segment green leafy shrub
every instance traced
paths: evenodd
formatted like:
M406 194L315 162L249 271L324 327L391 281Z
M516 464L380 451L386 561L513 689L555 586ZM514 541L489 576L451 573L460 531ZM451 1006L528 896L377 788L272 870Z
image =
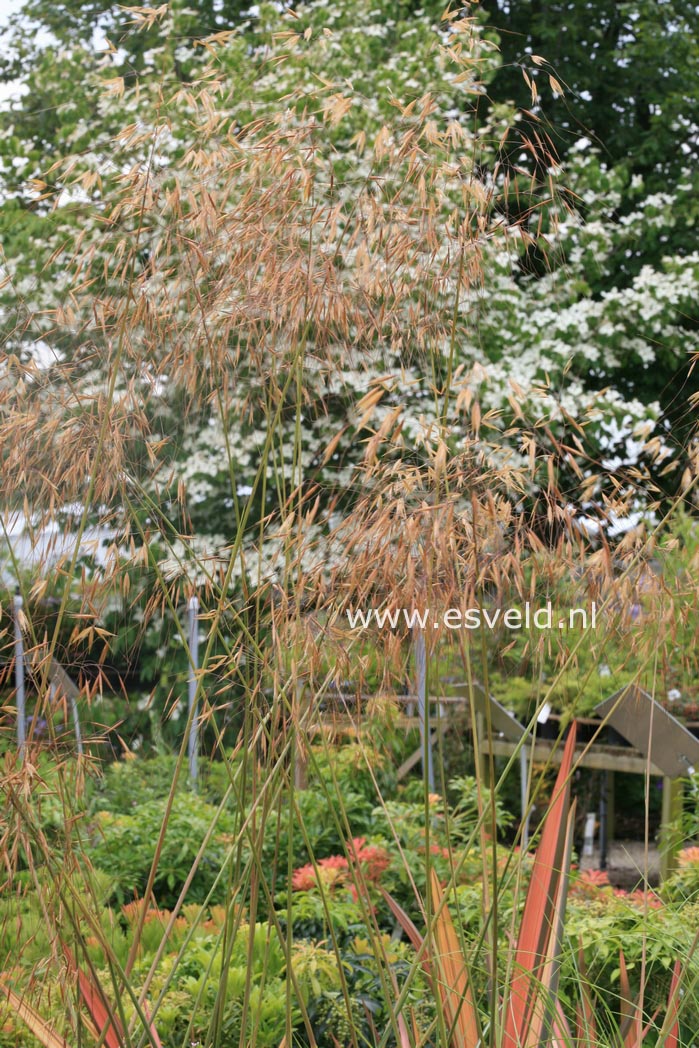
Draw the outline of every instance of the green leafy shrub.
M107 764L102 774L91 781L90 792L90 811L95 812L106 811L115 814L127 814L147 802L161 799L168 796L174 776L177 759L174 755L164 755L151 758L123 760Z
M169 795L175 775L178 758L176 754L161 754L157 756L116 761L106 765L102 771L88 780L89 809L91 813L102 811L127 814L148 801L162 799ZM198 794L209 802L217 805L222 799L230 783L235 763L231 759L212 761L200 757L199 768ZM181 770L176 788L177 792L189 793L186 767Z
M679 854L677 867L663 883L661 891L663 898L673 903L685 906L690 910L694 909L691 904L699 905L699 846L690 846L681 850Z
M226 858L228 848L226 835L233 832L234 822L230 814L223 812L217 819L217 809L193 793L179 793L174 797L154 885L155 896L160 906L173 905L183 886L204 838L212 825L216 827L190 886L187 900L202 903L213 884ZM129 814L115 814L105 811L99 812L94 819L93 843L88 853L93 864L112 878L115 900L121 903L143 895L166 811L166 800L157 799L138 806ZM221 901L225 895L225 879L221 881L213 901Z
M383 754L370 745L347 744L342 746L313 747L309 770L308 789L297 791L295 797L299 817L289 826L288 815L281 806L277 810L278 817L266 820L263 848L264 865L271 868L278 854L293 854L293 867L300 867L312 861L305 838L309 840L315 857L322 857L342 852L347 835L346 826L353 837L376 835L376 805L379 798L373 776L379 784L379 789L391 789L393 773L392 765ZM338 801L341 797L342 817L338 815Z

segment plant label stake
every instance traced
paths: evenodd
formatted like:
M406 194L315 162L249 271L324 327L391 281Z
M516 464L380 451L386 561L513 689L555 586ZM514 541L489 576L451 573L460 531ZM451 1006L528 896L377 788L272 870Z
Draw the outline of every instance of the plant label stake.
M188 637L190 665L188 683L188 695L189 729L188 742L189 776L192 787L196 788L198 773L198 730L196 697L197 691L198 647L198 616L199 602L197 596L192 596L188 605Z
M24 761L26 743L25 679L24 674L24 651L21 624L21 612L23 601L21 595L15 595L13 600L14 620L15 666L17 721L17 738L20 761Z

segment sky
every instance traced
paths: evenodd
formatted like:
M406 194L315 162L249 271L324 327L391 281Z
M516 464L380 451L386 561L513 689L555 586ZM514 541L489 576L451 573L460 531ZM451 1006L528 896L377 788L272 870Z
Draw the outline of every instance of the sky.
M0 0L0 28L4 26L10 16L20 10L24 0ZM0 83L0 105L6 100L16 94L16 85L14 81L7 83Z
M0 24L4 24L8 17L8 16L17 11L21 8L21 0L0 0Z
M19 10L21 6L21 0L0 0L0 28L4 25L11 14ZM15 84L11 82L9 83L0 83L0 104L15 93Z

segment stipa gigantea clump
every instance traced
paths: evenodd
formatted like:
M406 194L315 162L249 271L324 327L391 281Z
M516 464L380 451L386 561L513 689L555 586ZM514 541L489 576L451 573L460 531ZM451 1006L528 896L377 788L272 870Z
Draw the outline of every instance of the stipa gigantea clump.
M161 573L172 588L157 585L146 602L146 619L187 594L192 567L198 584L211 587L210 605L235 582L259 612L258 591L273 577L288 593L333 558L334 520L368 483L351 439L384 412L373 380L388 369L398 373L393 399L425 400L426 416L411 419L412 433L377 465L410 492L410 457L424 458L435 441L437 472L459 403L450 386L455 369L455 339L468 324L469 294L479 286L482 245L501 234L493 200L507 192L507 177L488 186L475 169L479 141L463 124L436 120L437 102L428 95L395 109L392 123L375 123L375 141L362 128L351 153L337 154L347 107L326 83L315 95L299 88L269 102L244 97L240 119L233 119L223 59L204 66L196 83L170 94L155 87L144 126L129 126L119 138L125 172L115 177L110 209L100 220L99 237L79 237L69 300L54 310L51 337L71 343L71 356L8 397L8 417L23 427L24 440L8 443L9 502L18 506L28 472L38 484L48 449L55 473L52 483L30 491L25 514L42 523L71 505L79 538L94 515L118 529L119 543L101 576L120 585L128 606L125 554L130 549L135 569ZM217 533L202 544L196 511L200 478L183 456L185 446L200 460L210 432L201 423L208 418L219 459L207 456L228 504ZM440 62L452 62L463 97L478 90L481 46L471 24L454 22ZM58 626L64 615L80 545L77 540L67 560ZM180 120L189 139L174 164L162 162ZM432 378L408 370L416 359L431 361ZM275 61L262 59L252 73L264 79ZM376 448L389 421L384 418L373 442ZM220 507L222 494L207 502Z
M326 745L318 733L318 695L374 658L385 691L403 685L409 649L401 635L372 636L369 656L339 623L347 605L454 607L531 599L559 590L623 601L624 556L631 574L644 546L613 551L605 541L592 559L584 534L575 529L559 465L576 475L595 470L575 437L552 453L546 418L527 419L513 394L512 416L481 408L478 393L483 376L472 360L490 253L538 234L557 187L540 176L553 158L542 156L529 180L501 163L504 123L478 124L476 114L492 53L474 21L448 18L424 51L439 89L374 99L333 71L332 41L309 8L268 34L253 53L233 36L206 43L188 84L139 84L138 119L117 136L112 169L105 173L97 221L59 249L70 278L60 305L22 322L64 348L46 372L13 358L3 395L2 434L6 508L22 512L39 536L59 520L70 539L58 566L51 632L26 629L37 662L41 711L51 721L50 668L69 612L94 634L80 638L105 663L114 641L93 623L115 600L138 620L136 638L143 644L154 622L188 645L177 611L196 589L205 608L197 701L209 746L227 769L226 804L234 812L224 864L216 878L229 891L218 956L207 961L215 985L213 1005L202 981L184 1039L196 1028L211 1044L224 1043L227 983L225 959L246 925L250 952L238 1029L253 1043L265 1043L254 1009L254 927L261 921L284 950L288 971L285 1039L314 1041L313 1021L294 977L293 897L280 907L278 892L292 879L294 826L313 866L322 855L303 814L302 767L312 771ZM121 958L99 921L99 897L90 880L90 830L83 834L68 780L59 776L53 788L65 812L66 831L57 836L73 863L60 870L24 796L7 779L6 793L26 835L21 857L7 847L8 866L42 864L50 889L34 878L56 933L82 947L89 930L102 949L107 997L119 1002L118 1028L126 1042L143 1043L189 955L209 897L163 979L158 968L199 864L205 861L205 840L168 921L162 948L144 974L137 964L146 911L136 920L128 953ZM387 1016L376 1043L448 1043L444 1017L416 1026L395 1005L419 977L416 962L400 992L364 874L349 845L346 856ZM497 927L496 840L486 841L497 783L481 780L478 828L491 929ZM362 1039L329 889L320 901L352 1045ZM388 797L382 795L368 743L359 735L359 751L398 848L406 880L421 894ZM347 842L354 836L340 781L332 771L322 782L333 834ZM101 566L80 572L84 537L93 522L112 531L113 544ZM185 756L181 749L143 894L151 899ZM490 652L481 637L474 651L459 637L455 656L467 679L487 675ZM232 693L239 706L234 757L222 732ZM538 670L551 640L531 638L521 657ZM492 929L476 947L482 977L493 972ZM424 875L430 876L430 798L424 791ZM71 158L74 186L94 186L94 174ZM166 680L155 699L171 714L177 686ZM559 645L559 672L576 657L575 645ZM496 1044L499 1018L493 1013L487 1036ZM428 930L434 919L428 890L424 897ZM456 99L466 119L446 115ZM623 512L625 492L607 510ZM526 189L527 207L511 204ZM31 760L16 775L28 782ZM41 747L30 738L32 761Z

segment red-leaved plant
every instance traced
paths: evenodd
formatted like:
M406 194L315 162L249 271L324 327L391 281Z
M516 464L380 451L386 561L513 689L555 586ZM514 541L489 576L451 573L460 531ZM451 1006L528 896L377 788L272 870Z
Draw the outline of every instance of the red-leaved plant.
M346 888L354 895L356 891L351 874L350 860L343 855L331 855L316 862L307 864L294 870L292 875L291 886L293 891L308 891L321 886L325 888L341 887ZM348 847L348 853L352 860L352 865L359 866L366 881L376 884L390 864L390 856L385 849L377 845L366 844L366 838L353 838Z
M592 989L583 977L582 1001L572 1031L557 995L558 965L570 869L575 805L570 799L570 781L575 749L576 726L573 722L567 738L551 802L537 848L506 989L496 1011L501 1022L500 1048L608 1048L608 1041L600 1041L594 1013ZM427 942L403 909L386 891L383 895L402 929L420 953L424 971L432 981L435 994L440 1000L453 1048L477 1048L483 1043L480 1016L474 999L468 961L462 950L437 875L431 870L432 934ZM619 1048L641 1048L652 1026L643 1024L642 1001L633 1001L623 954L619 961L622 1002L618 1039ZM676 963L661 1038L657 1043L665 1048L678 1048L680 963Z

